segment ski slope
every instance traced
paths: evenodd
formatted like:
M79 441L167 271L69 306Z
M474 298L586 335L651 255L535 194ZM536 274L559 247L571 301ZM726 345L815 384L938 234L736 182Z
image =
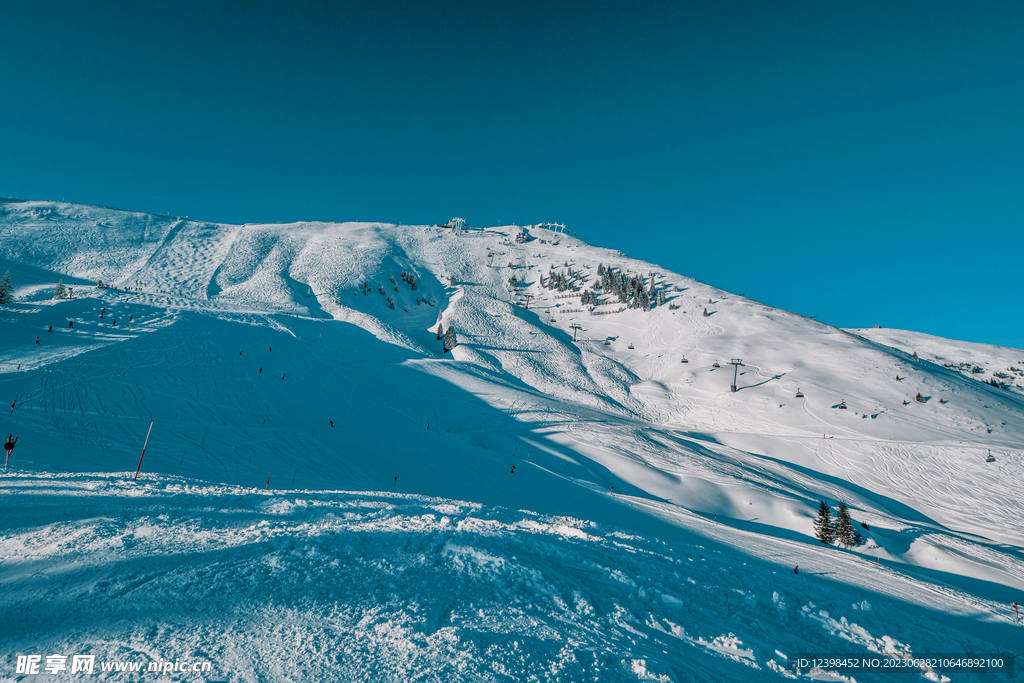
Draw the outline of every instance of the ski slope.
M564 234L533 227L524 243L516 226L470 229L372 224L219 225L83 205L7 200L0 203L0 271L11 271L16 303L1 307L0 398L16 402L0 428L20 437L3 480L0 576L4 613L20 615L0 637L10 653L82 644L105 656L208 657L217 662L214 680L350 680L378 673L381 680L755 680L785 678L787 652L1022 652L1024 633L1008 605L1024 597L1024 511L1021 497L1024 402L1018 384L1002 389L979 381L1024 365L1024 353L888 330L842 330L752 301ZM630 309L603 291L593 312L576 291L543 287L556 272L587 290L598 280L598 265L641 278L667 298L652 310ZM846 501L867 542L855 549L826 548L814 539L811 523L819 500ZM144 608L180 594L196 604L156 614ZM457 331L459 346L445 355L436 334L438 322ZM935 680L989 680L974 674L923 671ZM137 485L131 481L150 422L154 424ZM61 616L72 603L89 616L73 627ZM61 278L75 298L51 299Z

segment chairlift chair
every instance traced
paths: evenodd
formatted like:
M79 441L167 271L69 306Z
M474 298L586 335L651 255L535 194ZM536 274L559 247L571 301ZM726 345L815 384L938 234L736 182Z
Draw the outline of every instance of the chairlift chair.
M631 342L628 347L628 349L634 349L634 346Z
M684 356L681 360L681 363L688 363L688 361Z
M845 404L845 400L842 400L838 406L838 409L847 409L847 407Z
M804 394L800 391L799 387L798 389L795 396L797 398L803 398L804 396Z
M720 364L716 360L713 364L712 367L715 368L720 368Z
M995 462L996 459L994 455L991 454L991 451L989 451L986 460L986 462Z

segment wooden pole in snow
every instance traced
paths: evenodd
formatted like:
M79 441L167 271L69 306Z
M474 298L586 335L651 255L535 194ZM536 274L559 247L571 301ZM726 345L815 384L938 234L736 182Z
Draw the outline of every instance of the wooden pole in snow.
M147 435L142 452L140 456L140 459L135 477L133 481L137 481L137 478L140 470L144 455L152 429L154 423L151 421L150 427L147 433Z
M269 490L270 472L268 472L268 477L266 486L265 490Z

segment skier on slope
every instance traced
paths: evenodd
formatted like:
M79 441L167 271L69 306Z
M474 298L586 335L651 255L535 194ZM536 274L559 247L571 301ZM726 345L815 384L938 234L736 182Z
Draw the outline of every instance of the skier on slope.
M512 465L511 468L511 474L514 474L515 469L515 465Z
M12 452L19 437L13 437L13 435L9 435L4 445L6 452L5 466L5 470L7 469L7 465L11 452Z
M1013 606L1016 616L1017 621L1021 620L1021 619L1017 603L1014 600L1013 605Z
M794 573L797 574L799 574L798 568L799 568L797 564L794 569Z

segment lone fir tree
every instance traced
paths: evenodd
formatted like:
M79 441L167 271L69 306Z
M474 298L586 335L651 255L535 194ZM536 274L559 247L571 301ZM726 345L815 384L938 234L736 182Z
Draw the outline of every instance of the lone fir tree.
M457 346L457 340L456 333L454 326L450 326L444 334L443 341L444 346L443 351L445 353L449 352Z
M839 506L834 529L835 539L842 545L846 547L851 547L857 545L857 533L854 528L845 502L841 501Z
M65 299L67 296L66 291L61 278L55 287L53 295L53 299Z
M436 332L437 340L442 340L444 336L444 333L442 323L438 322L438 327Z
M831 516L831 510L829 506L825 501L821 501L818 510L818 517L814 520L815 535L818 540L825 544L830 545L835 541L835 531L833 527Z
M8 270L4 275L0 283L0 304L8 304L13 303L13 286L10 278L10 274Z

